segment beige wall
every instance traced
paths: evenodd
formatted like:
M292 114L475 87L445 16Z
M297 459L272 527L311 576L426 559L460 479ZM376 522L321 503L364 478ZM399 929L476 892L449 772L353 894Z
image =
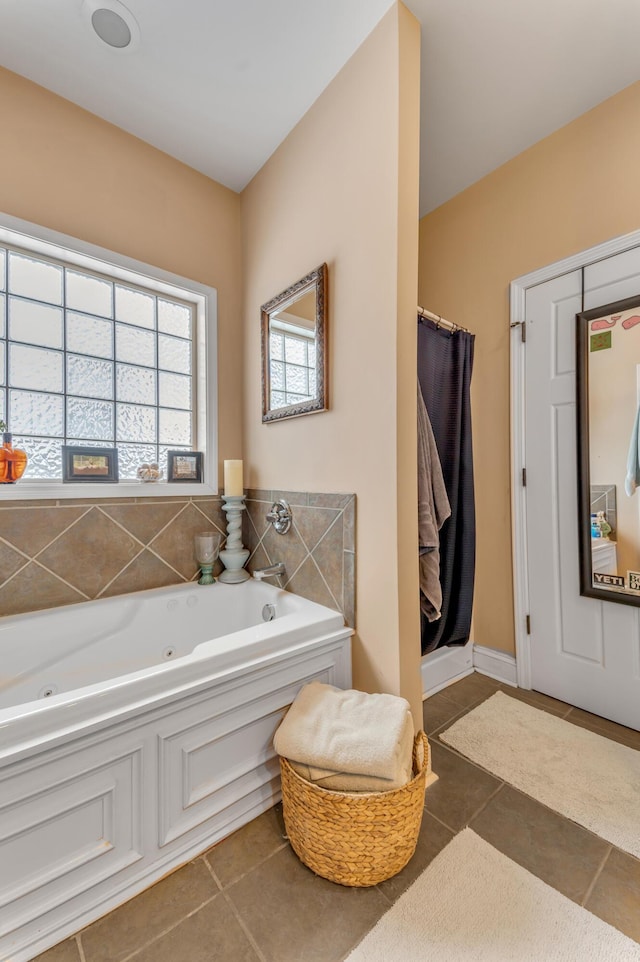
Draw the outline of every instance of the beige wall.
M409 699L418 720L421 708L415 471L415 308L417 291L419 83L419 25L405 7L396 4L240 197L145 143L22 78L0 68L0 114L3 118L3 148L0 154L0 210L218 288L220 459L244 456L247 465L246 484L259 489L356 492L358 509L358 633L354 645L354 683L364 689L398 692ZM330 412L265 426L261 423L259 306L325 260L329 266ZM247 301L243 324L241 310L243 292Z
M417 289L418 112L419 25L402 5L394 6L243 193L245 296L245 447L250 487L354 492L357 497L357 636L354 642L354 685L369 691L382 690L403 694L420 715L415 438L415 309ZM326 260L329 272L329 412L267 424L261 422L260 363L260 306Z
M514 651L513 599L511 558L509 414L509 324L508 285L513 278L640 227L640 180L637 169L640 152L640 83L636 83L518 156L421 220L420 240L419 301L424 306L471 329L477 335L472 393L478 537L474 640L479 644L510 652Z
M23 78L0 68L0 116L2 120L2 147L0 151L0 211L82 239L214 287L218 289L218 322L220 425L219 459L242 456L242 426L240 407L242 368L240 201L238 195L138 139Z

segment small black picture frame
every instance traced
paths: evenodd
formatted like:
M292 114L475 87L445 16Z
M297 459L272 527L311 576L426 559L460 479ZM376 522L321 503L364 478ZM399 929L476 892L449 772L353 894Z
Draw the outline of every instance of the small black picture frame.
M108 448L62 445L63 483L118 483L118 452L116 448Z
M199 451L168 451L167 456L167 481L171 483L202 483L202 475L203 453Z

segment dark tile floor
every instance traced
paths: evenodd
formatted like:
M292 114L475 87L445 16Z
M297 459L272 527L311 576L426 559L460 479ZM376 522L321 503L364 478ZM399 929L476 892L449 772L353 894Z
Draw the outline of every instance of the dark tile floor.
M427 791L424 817L417 850L409 865L396 877L368 889L348 889L315 876L300 863L285 841L280 806L276 806L189 864L76 935L40 956L38 962L252 962L340 962L455 834L468 824L502 853L640 943L640 862L489 774L440 742L437 733L499 689L581 726L640 750L640 734L540 694L515 690L475 672L424 702L424 723L433 751L433 767L440 779Z

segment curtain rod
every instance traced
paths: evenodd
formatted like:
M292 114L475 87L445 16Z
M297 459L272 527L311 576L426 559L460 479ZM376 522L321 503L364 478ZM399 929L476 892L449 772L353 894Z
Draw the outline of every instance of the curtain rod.
M469 330L462 326L447 320L443 317L418 306L417 311L420 316L427 318L435 322L438 327L441 327L454 333L460 331L470 334Z

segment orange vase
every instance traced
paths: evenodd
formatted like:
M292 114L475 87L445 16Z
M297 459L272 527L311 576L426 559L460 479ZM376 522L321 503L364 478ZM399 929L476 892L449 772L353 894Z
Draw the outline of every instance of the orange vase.
M2 445L0 448L0 483L14 483L21 478L26 468L28 459L26 452L24 450L14 448L12 442L12 436L9 432L2 435Z

